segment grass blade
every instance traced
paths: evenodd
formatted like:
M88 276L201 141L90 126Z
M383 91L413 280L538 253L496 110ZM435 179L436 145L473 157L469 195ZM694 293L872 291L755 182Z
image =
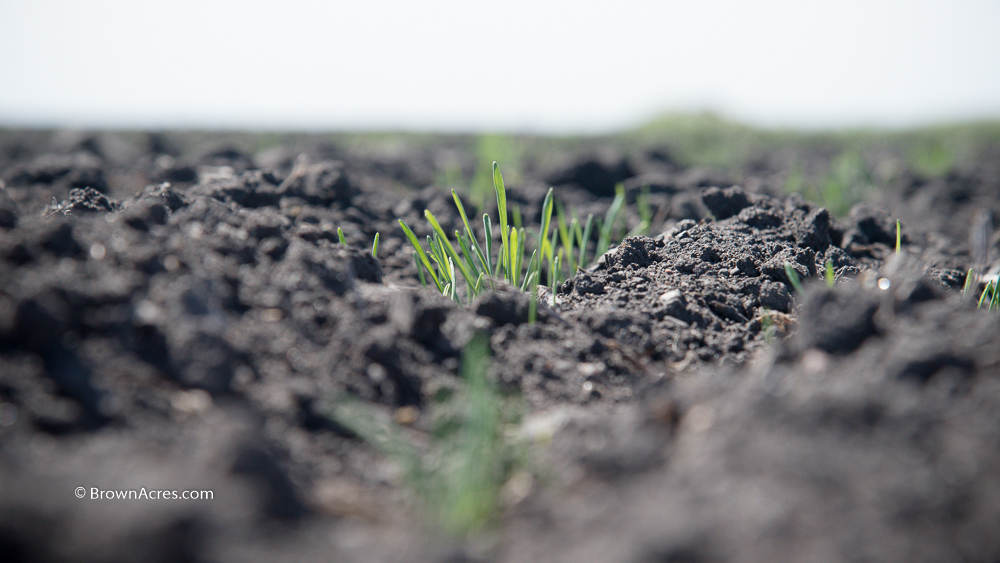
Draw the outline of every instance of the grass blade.
M551 257L551 247L548 238L548 234L551 224L551 219L553 208L553 188L550 187L543 201L541 221L538 237L541 255L547 257Z
M650 193L650 188L648 185L644 185L641 190L641 192L637 197L637 203L639 214L641 220L640 224L645 225L645 230L641 233L643 236L648 235L651 227L653 215L649 201Z
M537 320L537 313L538 301L537 290L539 274L539 269L537 268L526 278L529 294L530 292L529 311L529 324L534 324Z
M424 269L416 252L412 254L415 267L417 271L420 282L422 287L426 287L426 281L424 273Z
M474 289L475 296L477 296L481 293L482 289L481 285L483 280L486 276L484 272L480 272L477 279Z
M467 267L472 275L477 277L481 270L475 259L476 255L470 250L467 238L458 231L456 229L455 233L455 237L458 243Z
M797 273L788 261L784 261L784 268L786 275L790 282L796 292L800 294L803 292L803 288L801 282Z
M585 267L590 264L586 259L587 246L590 240L594 217L593 214L588 214L588 216L580 242L580 255L579 262Z
M573 243L574 233L570 230L565 218L565 214L564 209L561 203L557 202L557 211L558 231L562 245L562 250L565 250L566 262L570 271L570 276L575 271L573 259Z
M831 290L835 287L835 275L832 261L828 260L825 263L825 279L826 283Z
M966 279L964 284L962 293L963 297L966 297L970 288L972 284L973 273L973 269L971 267L968 271Z
M377 259L377 254L379 238L379 232L376 232L376 234L374 238L372 249L372 257Z
M977 305L977 308L981 308L983 302L988 294L992 288L993 282L991 281L987 283L987 284L982 293Z
M554 258L554 266L550 273L550 306L555 306L556 302L556 294L559 283L559 272L561 268L561 256L562 252L560 250L560 254Z
M466 231L468 237L471 242L470 249L475 251L476 255L482 266L482 271L486 271L489 274L491 270L489 262L484 255L483 251L479 244L474 232L469 223L464 206L454 188L452 194L463 221ZM475 270L479 271L481 269L477 267ZM468 252L466 249L462 252Z
M500 261L503 265L505 273L505 279L510 280L510 272L511 268L510 259L510 253L508 229L507 203L505 187L498 163L493 161L493 179L497 199L502 241L502 249L500 257Z
M340 243L341 244L346 246L347 244L346 239L341 228L339 226L337 229L338 238Z
M485 252L487 263L487 267L488 275L492 276L496 275L496 264L493 260L492 256L493 238L492 225L491 220L488 214L484 213L483 217L483 221L485 232L485 241L486 245Z
M528 268L526 272L525 271L525 276L520 287L521 291L525 291L529 284L529 279L532 275L536 273L538 269L538 265L536 263L536 258L538 254L537 249L533 251L528 263Z
M509 255L511 260L510 276L508 280L511 284L516 286L520 269L519 258L521 254L517 227L511 226L511 231L509 239L510 243L510 251Z
M610 247L610 243L615 222L625 202L625 192L623 186L620 184L616 186L616 195L607 212L605 219L602 224L597 250L595 253L595 259L599 259Z
M454 261L465 279L470 286L474 283L474 279L472 275L465 267L457 253L440 225L433 214L429 210L425 210L425 216L430 223L438 238L441 247L446 256Z
M431 257L437 265L438 275L441 278L442 284L449 284L453 285L454 279L449 276L449 271L447 267L447 260L442 249L438 243L438 238L436 234L432 237L428 235L427 240L428 244L431 249Z
M448 261L449 265L450 277L452 281L450 298L458 303L460 303L457 297L456 288L457 284L455 282L455 263L449 256Z
M416 253L420 257L421 261L431 276L438 290L442 291L443 288L438 278L435 274L433 270L430 262L420 243L410 228L400 219L399 222L403 230L405 235L415 249Z
M583 233L581 224L577 216L575 208L571 213L572 217L570 226L574 234L574 246L584 246L583 240ZM578 252L574 255L578 256L577 261L579 267L584 267L583 258L583 252Z
M452 191L453 198L460 213L464 225L469 236L474 238L474 234L469 224L465 209L456 191L453 188Z

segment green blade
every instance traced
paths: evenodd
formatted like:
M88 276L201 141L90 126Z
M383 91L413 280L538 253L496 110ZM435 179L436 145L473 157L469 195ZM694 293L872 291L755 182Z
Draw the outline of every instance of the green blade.
M438 247L435 233L435 237L427 236L427 242L431 252L430 256L431 258L437 266L438 276L441 278L442 284L448 283L452 281L448 276L447 263L443 256L443 252Z
M526 272L525 271L525 276L520 287L521 291L525 291L529 283L529 278L533 275L537 273L538 267L536 263L537 253L538 255L537 249L533 251L528 263L528 268Z
M456 191L453 188L452 191L453 198L459 211L465 227L467 233L474 239L474 234L471 228L463 205Z
M433 214L429 210L425 210L425 216L431 224L433 229L438 236L442 248L446 255L456 263L459 270L462 274L466 281L470 284L474 283L474 276L468 271L449 240L447 236Z
M474 251L482 266L482 270L490 271L489 265L470 225L463 205L456 191L453 188L452 192L453 198L460 213L466 230L466 234L471 242L470 249ZM470 270L480 271L480 267L475 267ZM459 238L456 234L456 238ZM467 252L465 249L463 252Z
M556 303L555 300L557 288L559 284L559 274L561 267L561 252L560 255L555 257L555 266L553 270L553 278L551 282L550 306L554 307Z
M553 188L550 187L543 201L542 210L542 221L538 235L538 239L540 246L540 251L542 256L549 256L551 253L548 237L548 233L551 225L551 219L553 208Z
M498 163L493 161L493 177L495 190L497 199L502 241L502 248L500 257L500 261L503 265L505 273L505 277L509 282L511 269L510 258L510 253L508 229L507 203L505 187Z
M470 250L467 238L458 231L456 229L455 235L467 267L472 275L478 276L481 270L479 266L476 262L476 254Z
M595 254L595 260L601 257L610 247L615 222L625 202L625 192L622 184L616 185L616 195L607 213L602 225L597 251Z
M534 324L537 320L537 308L538 304L537 295L537 290L539 271L536 269L526 278L528 289L530 293L529 310L529 324Z
M803 288L801 282L797 273L788 261L784 261L784 270L791 284L796 292L800 294L803 292Z
M476 276L476 282L467 284L470 294L470 298L477 296L479 292L476 288L479 280L481 272L477 266L474 259L474 255L470 252L466 238L456 230L455 235L463 254L465 264L472 276Z
M459 302L456 291L457 287L457 283L454 283L455 277L455 264L453 260L449 257L448 259L450 274L452 280L451 289L451 297L454 301Z
M434 273L430 261L412 230L400 219L399 222L404 232L404 233L419 256L422 262L431 276L438 290L442 290L442 286L436 275Z
M641 222L647 225L647 232L642 234L648 234L648 230L651 225L652 215L652 210L649 203L650 191L650 185L645 185L641 188L641 192L637 197L637 204Z
M473 231L469 223L464 206L461 201L455 190L452 190L452 194L463 221L466 231L466 233L472 243L472 249L475 250L480 260L485 263L483 252Z
M422 287L426 287L426 282L423 265L421 263L416 252L412 254L415 267L417 271L420 282Z
M509 256L511 261L508 280L512 285L516 286L519 273L520 266L518 257L520 256L518 230L512 225L509 239L510 243L510 251Z
M484 213L483 217L483 221L485 232L485 244L486 242L485 255L488 267L487 270L489 275L493 277L496 273L496 267L492 257L493 238L491 221L488 214Z
M341 244L346 246L347 244L345 237L341 228L339 226L337 229L338 237L340 244Z
M973 270L974 269L970 268L967 274L962 293L963 297L967 296L968 291L971 287L973 275Z
M825 279L828 286L832 290L835 286L835 275L832 261L828 260L825 263Z
M977 305L977 308L981 308L983 302L987 295L990 291L992 287L992 281L987 283L987 284L982 293Z
M481 285L486 273L480 272L474 287L475 295L479 295L481 293L482 289Z
M589 213L580 243L580 256L579 261L585 267L590 264L586 259L586 252L587 246L590 240L594 216Z
M562 249L565 253L566 259L566 263L570 270L570 274L575 271L573 264L573 239L574 235L567 224L563 207L561 203L557 202L556 210L557 210L558 231L562 245Z
M376 232L374 239L371 254L372 252L372 257L377 259L377 254L379 238L379 232Z

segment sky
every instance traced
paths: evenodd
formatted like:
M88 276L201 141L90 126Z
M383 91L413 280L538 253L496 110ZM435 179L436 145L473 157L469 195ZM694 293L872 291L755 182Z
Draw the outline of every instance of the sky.
M548 0L491 2L437 0L415 1L201 0L0 0L0 125L75 127L178 127L303 130L391 129L563 133L609 132L632 127L662 112L714 112L752 124L771 127L832 128L849 126L906 127L962 120L1000 118L1000 0L682 1L620 0L616 3Z

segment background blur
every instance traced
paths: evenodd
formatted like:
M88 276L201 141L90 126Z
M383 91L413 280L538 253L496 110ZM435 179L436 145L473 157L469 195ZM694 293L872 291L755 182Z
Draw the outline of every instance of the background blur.
M623 0L614 6L565 1L514 0L503 2L369 0L364 2L173 0L2 0L0 8L0 126L169 127L329 130L334 129L414 129L444 131L496 130L547 133L597 133L632 127L663 111L714 111L752 124L771 127L825 128L849 126L908 127L940 122L1000 117L1000 0L799 2L791 0L669 2L646 0Z

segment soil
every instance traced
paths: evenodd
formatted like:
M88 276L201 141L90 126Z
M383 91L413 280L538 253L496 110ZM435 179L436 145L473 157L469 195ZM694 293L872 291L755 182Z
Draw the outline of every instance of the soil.
M1000 268L1000 158L932 180L905 173L887 190L841 219L779 186L782 171L762 164L740 177L679 166L667 157L670 149L624 152L612 146L569 148L559 157L526 158L520 184L508 186L510 206L520 206L526 225L536 224L548 185L569 208L602 216L622 181L632 203L645 188L656 215L649 237L630 237L556 288L540 289L538 323L529 323L529 295L502 287L462 306L420 286L399 218L425 237L424 209L430 209L448 233L462 225L448 190L437 184L448 156L468 150L468 138L391 150L364 150L307 138L254 152L232 145L183 146L182 135L7 131L0 138L0 548L7 561L595 561L1000 561L1000 316L980 310L961 291L969 267L994 277ZM396 421L417 444L428 442L440 398L461 389L461 352L477 334L490 339L490 380L522 410L504 431L527 440L531 460L509 474L498 515L483 531L464 537L440 533L416 504L399 465L330 414L336 399L351 395ZM116 500L91 498L91 490L212 490L212 500ZM799 294L788 277L786 263L805 284ZM902 219L902 252L895 253L896 219ZM827 262L837 277L833 288L823 282ZM381 233L377 260L369 254L374 233ZM629 229L639 222L633 204L624 221ZM350 244L338 245L338 226Z

